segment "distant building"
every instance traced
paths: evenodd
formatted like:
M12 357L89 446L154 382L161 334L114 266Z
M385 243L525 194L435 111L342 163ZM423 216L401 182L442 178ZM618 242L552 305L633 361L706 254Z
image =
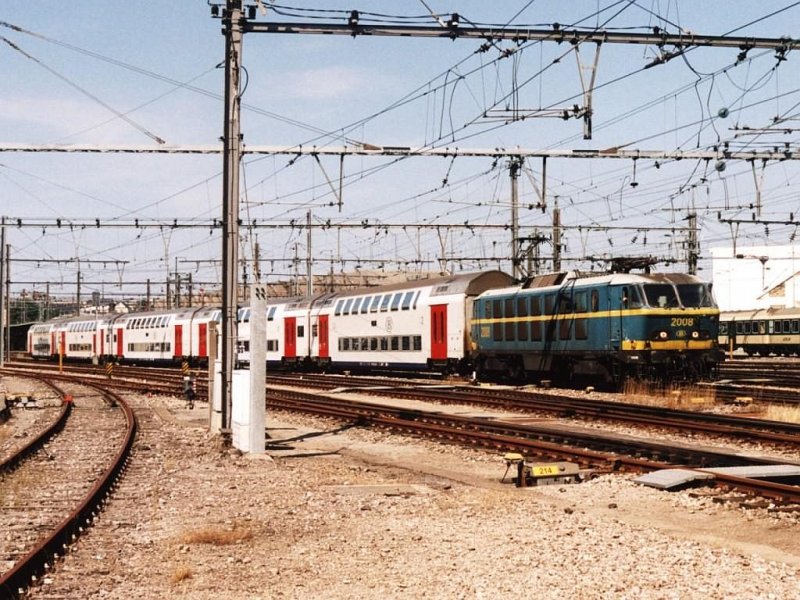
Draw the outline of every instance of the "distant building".
M713 280L713 291L721 310L740 310L776 307L784 307L793 308L800 305L800 248L793 245L785 246L751 246L725 247L711 248Z

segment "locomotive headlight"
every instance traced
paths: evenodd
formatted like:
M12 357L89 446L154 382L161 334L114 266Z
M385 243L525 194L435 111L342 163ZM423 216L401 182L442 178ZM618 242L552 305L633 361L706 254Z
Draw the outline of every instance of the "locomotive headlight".
M668 332L664 331L660 331L658 335L659 339L660 339L664 340L668 338Z
M691 337L694 339L699 339L700 335L698 331L694 331L691 333Z

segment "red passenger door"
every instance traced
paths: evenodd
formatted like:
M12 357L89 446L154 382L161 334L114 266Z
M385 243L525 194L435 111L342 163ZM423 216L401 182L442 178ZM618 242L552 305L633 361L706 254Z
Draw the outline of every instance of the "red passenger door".
M431 305L431 358L434 360L445 360L447 357L447 341L446 323L447 317L447 304L441 305Z
M177 325L177 323L174 327L174 339L175 337L174 346L174 357L178 358L183 356L182 340L183 334L182 329L183 329L182 325Z
M207 323L200 323L198 326L198 357L206 358L208 354L207 347Z
M62 330L61 335L60 353L63 357L67 355L66 338L66 332Z
M284 338L285 358L296 358L296 317L289 317L284 319Z
M123 340L123 333L124 329L119 327L116 331L117 335L117 358L123 358L123 351L124 347Z
M329 342L328 315L320 315L318 322L319 346L319 358L329 358Z

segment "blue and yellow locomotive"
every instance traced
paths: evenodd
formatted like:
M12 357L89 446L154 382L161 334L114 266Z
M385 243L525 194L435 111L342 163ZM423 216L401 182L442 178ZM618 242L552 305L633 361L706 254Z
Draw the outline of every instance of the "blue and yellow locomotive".
M721 356L716 345L720 312L711 293L711 286L693 275L679 274L586 273L570 272L536 276L520 286L486 291L474 300L471 330L474 366L478 378L500 378L521 381L535 376L561 382L592 381L619 385L628 378L667 381L694 381L712 377Z

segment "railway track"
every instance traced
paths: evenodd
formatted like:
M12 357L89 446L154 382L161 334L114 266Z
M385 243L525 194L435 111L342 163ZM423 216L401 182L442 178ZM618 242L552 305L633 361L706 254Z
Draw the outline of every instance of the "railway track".
M270 388L268 406L277 409L300 411L407 434L423 436L441 441L553 459L574 461L586 467L604 472L622 470L643 472L680 467L702 470L715 467L728 466L783 464L787 461L758 457L746 457L738 452L729 453L698 448L694 446L646 442L625 436L619 437L564 428L528 425L470 417L366 403L284 388ZM800 503L800 487L728 475L716 475L717 483L729 488L760 495L784 503Z
M555 392L541 392L492 387L452 386L425 386L404 382L395 387L370 379L349 381L347 386L342 386L343 381L336 377L312 376L299 379L288 377L271 376L268 382L273 385L316 387L323 389L351 389L370 395L447 403L466 404L508 410L517 410L525 412L544 412L558 416L608 420L650 427L662 427L682 431L692 431L800 446L800 425L796 424L693 411L679 410L647 405L599 400Z
M735 417L595 400L548 393L537 393L499 388L477 388L469 386L420 385L405 380L398 386L388 385L385 379L293 374L289 376L270 375L268 401L270 407L318 414L358 423L367 423L396 430L445 439L457 443L517 451L528 455L573 460L600 470L628 469L647 470L684 466L698 468L752 464L773 464L787 461L744 457L739 453L704 451L685 445L624 440L611 435L546 426L537 427L494 421L488 426L486 418L470 419L445 418L426 410L392 409L382 405L345 401L339 396L325 396L285 389L285 386L316 387L320 389L342 388L344 382L356 392L404 399L478 405L525 411L545 411L560 415L613 420L650 427L673 428L678 431L690 430L745 439L758 439L777 444L800 445L800 426ZM736 489L758 489L760 494L783 501L800 502L800 492L792 486L735 481ZM137 391L155 391L151 385L134 380L113 383ZM179 374L173 371L172 378L178 378Z
M11 598L18 597L39 575L43 574L93 520L106 496L123 469L134 440L136 423L133 413L121 398L112 392L92 385L72 383L64 386L52 386L65 401L67 407L53 424L45 429L30 443L9 453L4 460L2 487L3 510L0 514L0 528L5 534L0 540L0 596Z

